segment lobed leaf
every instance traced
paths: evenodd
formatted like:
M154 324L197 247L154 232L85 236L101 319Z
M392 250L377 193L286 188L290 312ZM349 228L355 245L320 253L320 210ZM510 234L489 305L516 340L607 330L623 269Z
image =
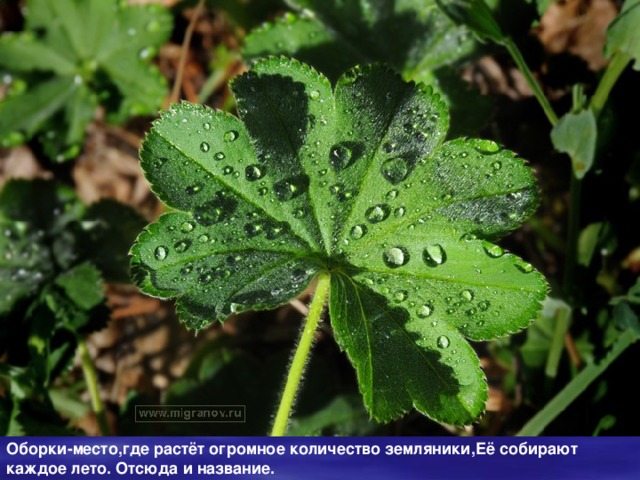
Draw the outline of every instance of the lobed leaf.
M372 417L389 421L414 407L439 421L456 424L470 423L482 412L487 388L474 351L465 339L482 340L522 330L534 319L547 290L545 280L533 267L491 242L520 225L536 209L538 198L534 177L522 159L486 140L445 140L449 119L445 105L429 87L407 83L389 69L379 66L355 67L339 78L333 91L328 79L308 66L291 59L272 57L258 61L252 70L232 83L240 118L186 103L172 107L156 121L141 150L142 168L159 198L178 211L164 215L141 234L131 251L134 276L144 292L163 298L176 298L182 321L197 330L216 320L222 321L234 311L277 307L304 290L318 272L331 273L330 312L336 339L356 368L361 392Z

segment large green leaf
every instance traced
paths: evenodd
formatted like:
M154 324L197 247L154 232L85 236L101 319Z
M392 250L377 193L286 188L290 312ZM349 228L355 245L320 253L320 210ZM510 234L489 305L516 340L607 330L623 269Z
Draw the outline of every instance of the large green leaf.
M157 5L135 7L113 0L27 0L25 31L0 36L0 66L9 72L30 73L28 87L22 95L11 96L0 103L0 142L6 146L17 143L40 132L45 153L59 162L76 156L83 139L86 126L95 116L98 98L104 100L109 120L121 122L133 115L153 115L160 106L166 91L166 83L155 66L148 64L159 48L167 39L172 29L172 19L166 10Z
M273 57L257 62L252 71L236 79L232 86L241 119L186 103L170 108L154 125L141 150L142 166L156 194L177 212L167 213L143 232L132 249L132 269L144 292L163 298L175 297L182 322L197 330L234 312L278 306L304 290L319 271L331 274L330 311L336 339L354 364L366 405L374 418L386 421L414 407L440 421L457 424L469 423L482 412L487 388L475 354L465 339L482 340L524 329L536 315L546 291L545 279L528 264L490 242L521 224L538 205L534 177L523 161L489 140L457 140L444 143L449 117L441 100L426 87L403 82L399 76L382 66L355 67L339 78L334 91L326 77L294 60Z

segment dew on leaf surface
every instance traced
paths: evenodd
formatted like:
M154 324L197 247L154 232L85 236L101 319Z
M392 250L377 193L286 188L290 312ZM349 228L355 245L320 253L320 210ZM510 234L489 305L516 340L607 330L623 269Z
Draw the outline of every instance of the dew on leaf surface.
M444 349L448 348L450 344L450 339L446 336L442 335L437 338L437 346L440 348Z
M443 247L439 244L434 244L428 246L424 248L423 253L423 259L426 265L432 267L436 267L445 263L447 259L446 253Z
M223 136L223 140L226 142L231 142L235 141L238 137L239 135L237 131L233 130L228 130Z
M388 205L384 204L380 204L369 208L365 213L367 220L371 223L378 223L383 221L388 217L390 213L390 209Z
M386 249L383 253L383 260L386 265L390 268L398 268L407 264L409 260L409 253L404 247L396 246Z
M382 176L388 181L394 185L399 183L406 179L410 171L409 165L405 159L400 157L396 157L385 161L382 166L381 169Z
M160 260L161 261L167 258L168 254L168 251L166 247L162 246L158 246L155 250L154 252L154 256L156 260Z

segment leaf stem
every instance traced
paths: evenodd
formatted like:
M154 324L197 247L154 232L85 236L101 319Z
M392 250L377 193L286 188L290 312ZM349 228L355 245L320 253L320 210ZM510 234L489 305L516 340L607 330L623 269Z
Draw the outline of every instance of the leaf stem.
M519 436L533 436L538 435L581 394L586 390L588 386L598 378L610 365L615 360L631 345L639 339L639 335L630 328L621 333L608 355L597 364L591 364L586 367L572 380L540 411L524 425L524 427L516 434Z
M507 49L518 67L523 74L534 95L538 101L552 126L556 125L558 121L558 118L552 107L539 84L533 75L516 44L515 44L511 38L506 38L504 41L504 45Z
M285 435L291 411L306 364L309 353L328 293L330 282L330 275L326 272L319 275L315 292L310 306L308 315L289 369L285 386L277 412L272 431L270 436L281 436Z
M571 304L573 303L573 291L576 267L577 263L577 248L580 226L581 204L582 188L583 182L575 176L573 170L571 174L569 196L569 216L567 230L567 238L563 280L563 290L565 295L565 299Z
M593 111L594 115L597 119L605 105L611 91L616 82L631 60L631 57L622 52L618 51L613 56L602 77L590 102L590 106Z
M564 346L564 339L571 322L571 309L567 308L558 308L555 313L554 317L555 323L555 328L545 368L545 376L550 380L555 380Z
M178 67L176 73L173 86L172 91L168 100L168 104L176 103L179 101L183 75L185 68L188 55L188 51L195 26L204 5L204 0L200 0L193 11L191 19L187 27L181 48Z
M92 408L95 414L101 434L108 437L111 433L107 423L104 407L99 394L97 375L94 367L93 362L86 343L84 339L78 338L77 340L80 353L82 368L91 399Z

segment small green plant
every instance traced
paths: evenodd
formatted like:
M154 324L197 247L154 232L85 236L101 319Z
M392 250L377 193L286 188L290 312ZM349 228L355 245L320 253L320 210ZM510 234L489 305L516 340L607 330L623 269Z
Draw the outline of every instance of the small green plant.
M54 382L68 367L79 347L86 379L102 429L107 431L97 391L95 373L83 337L103 327L109 316L103 291L103 276L111 281L125 281L128 277L127 248L138 229L142 227L142 220L129 208L112 201L102 201L88 207L82 204L73 190L50 181L18 181L9 181L0 194L0 353L5 361L0 367L0 382L5 393L0 399L0 432L10 435L68 433L65 424L55 411L49 393Z
M37 135L48 157L59 162L75 158L83 142L86 125L94 119L99 104L105 107L108 121L119 123L135 115L154 115L161 106L166 90L166 82L157 69L149 63L159 48L167 39L172 29L172 18L165 9L157 5L140 6L134 7L115 0L28 0L26 4L26 23L24 32L4 34L0 39L0 73L4 73L4 82L8 87L6 98L0 102L0 146L5 147L19 144Z
M163 215L140 235L132 250L132 275L144 292L162 298L177 297L177 309L185 326L197 330L239 311L274 308L291 300L316 279L316 289L287 381L273 429L275 435L283 434L318 322L327 298L335 339L355 366L365 405L374 418L386 422L414 408L439 421L462 426L475 420L483 411L488 389L476 355L466 339L481 340L522 330L535 318L547 290L545 279L527 263L492 242L521 224L536 209L538 198L534 176L523 160L489 140L444 140L449 122L446 106L430 88L403 81L396 73L382 66L357 67L340 76L333 91L329 80L305 64L282 57L259 60L250 72L235 79L232 86L241 119L186 102L165 111L149 133L141 151L142 167L158 198L177 211Z

